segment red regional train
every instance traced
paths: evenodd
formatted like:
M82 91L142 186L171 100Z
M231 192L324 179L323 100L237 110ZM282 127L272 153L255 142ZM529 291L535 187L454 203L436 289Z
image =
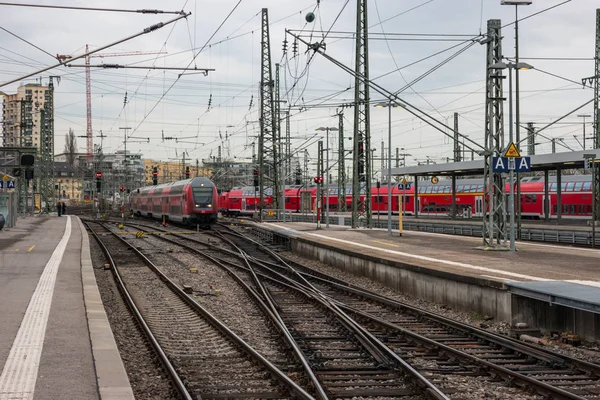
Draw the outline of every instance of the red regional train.
M592 216L592 183L590 175L563 175L561 181L561 215L565 218L584 219ZM452 203L452 184L450 180L441 180L436 184L426 181L418 181L417 207L420 215L436 215L441 216L450 214ZM456 179L456 202L458 215L468 213L474 217L481 217L483 213L483 179ZM544 217L544 177L526 177L521 180L521 217L537 219ZM235 190L221 194L221 211L227 214L237 215L252 214L256 208L258 201L254 188L250 187L245 190ZM316 186L289 185L285 190L285 209L294 212L306 212L315 211ZM410 187L402 191L397 183L392 186L392 212L398 214L400 207L400 199L403 198L405 215L414 215L415 209L414 183L410 183ZM380 188L372 187L372 208L374 213L387 213L388 206L387 185L383 184ZM548 188L549 213L551 218L556 218L558 211L557 184L556 177L550 177ZM332 184L329 189L329 211L338 211L338 187ZM346 210L351 210L351 186L347 186L345 192ZM265 195L266 208L272 208L272 191ZM364 186L361 192L361 202L364 201ZM323 195L323 210L328 199ZM506 192L510 188L506 183Z
M206 178L198 177L195 178L152 186L143 187L135 190L130 194L129 203L131 212L136 215L151 217L155 219L178 222L191 225L199 224L204 227L209 227L216 222L219 209L218 204L219 199L216 187L213 182Z

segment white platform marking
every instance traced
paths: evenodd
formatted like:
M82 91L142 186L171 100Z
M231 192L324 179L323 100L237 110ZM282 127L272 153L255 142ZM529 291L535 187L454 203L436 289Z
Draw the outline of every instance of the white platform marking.
M71 218L67 217L66 227L63 236L46 265L31 299L0 377L0 400L33 400L37 376L53 294L58 269L66 248L71 232Z

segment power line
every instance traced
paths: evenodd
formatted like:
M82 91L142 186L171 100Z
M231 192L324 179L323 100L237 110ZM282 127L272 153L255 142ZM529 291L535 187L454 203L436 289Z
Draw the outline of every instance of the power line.
M148 14L173 14L184 15L186 14L183 10L179 11L166 11L154 9L140 9L136 10L126 9L98 8L83 7L67 6L47 5L39 4L28 4L12 3L0 2L0 5L9 6L16 6L25 7L40 8L63 9L75 10L90 11L117 12L135 13Z
M35 48L41 51L54 59L56 59L56 57L51 54L43 49L37 46L23 38L16 34L0 26L0 29L21 40Z

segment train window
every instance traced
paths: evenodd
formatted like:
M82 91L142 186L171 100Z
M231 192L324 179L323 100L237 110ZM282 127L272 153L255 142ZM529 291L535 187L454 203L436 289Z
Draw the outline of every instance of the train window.
M532 194L531 197L531 201L532 203L536 203L537 199L537 194Z
M464 185L458 185L457 188L456 192L458 193L462 193L463 191Z
M583 186L583 182L580 181L575 183L574 191L581 191Z
M565 191L566 189L566 187L567 183L565 182L561 182L561 191Z
M580 205L578 206L579 210L578 214L584 214L585 205L584 207L584 205Z
M555 203L553 206L553 213L556 214L557 214L557 206Z
M419 187L419 188L418 192L420 193L424 193L426 188L427 187Z
M591 181L586 181L588 182L583 182L583 191L590 191L591 189Z
M557 188L557 184L555 183L553 183L550 185L550 189L548 189L552 192L556 192Z
M452 191L451 186L445 186L444 191L444 193L451 193Z
M477 192L483 192L483 184L479 185L477 185Z
M566 191L573 191L575 184L575 182L568 182L566 186Z
M427 186L425 189L425 193L432 193L432 188L434 187L430 186Z

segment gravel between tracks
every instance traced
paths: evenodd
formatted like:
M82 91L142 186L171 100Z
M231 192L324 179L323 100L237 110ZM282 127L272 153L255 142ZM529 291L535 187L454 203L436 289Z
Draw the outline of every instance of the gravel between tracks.
M219 319L245 341L273 363L283 370L293 361L289 360L285 350L286 346L278 333L254 302L231 276L220 267L198 255L190 253L174 245L166 243L154 237L150 237L146 240L136 241L136 245L148 254L152 252L152 259L161 270L180 286L186 285L192 287L196 301ZM172 253L160 249L172 248ZM190 271L190 268L196 268L195 272ZM272 329L264 329L269 325ZM236 271L240 276L244 274Z
M112 271L102 269L107 260L95 240L90 239L90 247L94 271L104 307L133 391L136 399L163 400L173 400L181 398L173 388L169 379L150 345L135 321L129 309L123 300L112 275Z

